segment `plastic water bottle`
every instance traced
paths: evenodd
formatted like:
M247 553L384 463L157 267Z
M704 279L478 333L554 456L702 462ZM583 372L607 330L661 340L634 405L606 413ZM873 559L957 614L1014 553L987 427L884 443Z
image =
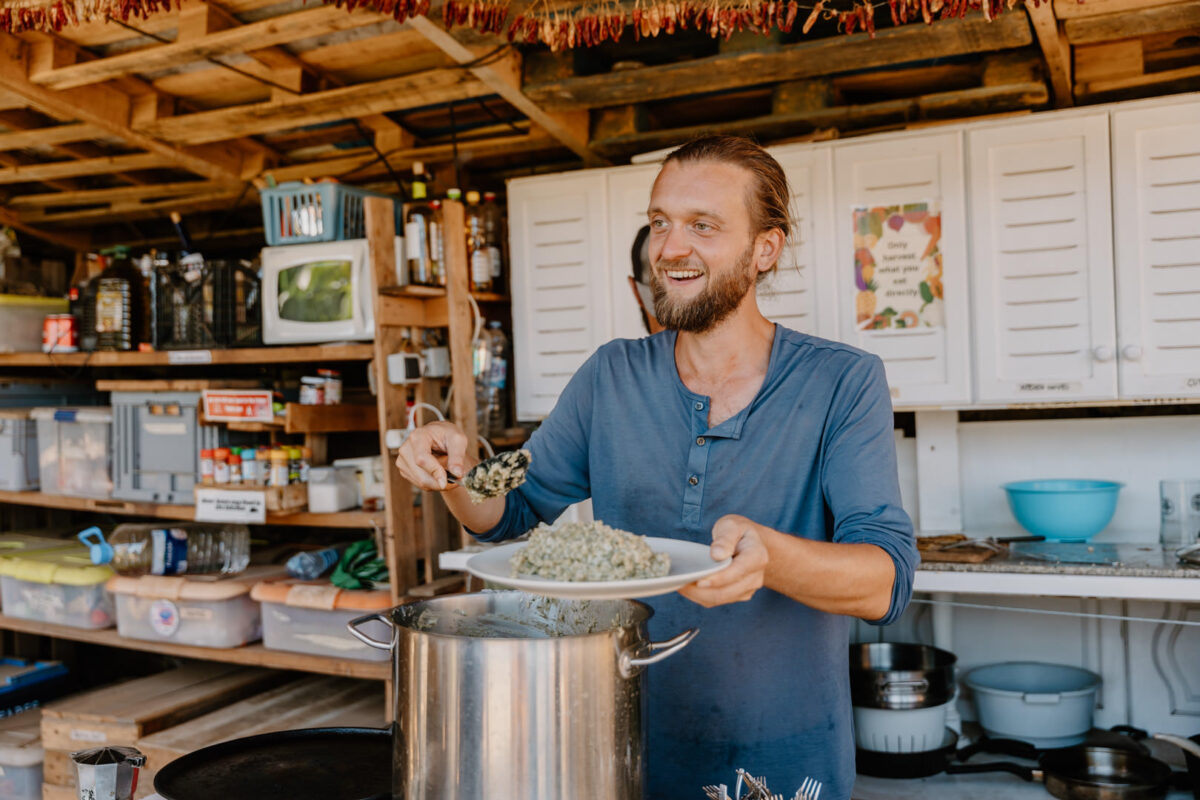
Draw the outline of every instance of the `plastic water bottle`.
M92 527L80 533L77 537L88 546L92 563L110 565L119 574L128 576L198 574L215 573L232 574L242 572L249 564L250 536L248 527L240 525L219 525L199 523L182 523L168 528L160 525L126 524L118 526L106 540L98 527Z
M286 569L289 575L295 578L306 580L315 580L338 563L340 556L339 548L327 548L321 550L300 552L288 559L286 563Z
M509 356L509 342L502 329L499 321L489 322L490 336L488 343L489 351L487 370L484 381L485 407L486 411L481 431L487 437L493 437L503 432L507 426L507 368Z

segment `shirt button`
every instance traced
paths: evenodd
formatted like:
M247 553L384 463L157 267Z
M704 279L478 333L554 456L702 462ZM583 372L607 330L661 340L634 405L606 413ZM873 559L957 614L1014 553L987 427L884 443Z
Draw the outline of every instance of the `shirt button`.
M699 411L704 409L704 403L702 402L696 402L695 405L695 409Z
M701 436L696 439L696 444L699 446L704 446L706 441L704 437Z
M697 476L694 475L689 477L688 481L690 485L694 486L698 484L699 480Z

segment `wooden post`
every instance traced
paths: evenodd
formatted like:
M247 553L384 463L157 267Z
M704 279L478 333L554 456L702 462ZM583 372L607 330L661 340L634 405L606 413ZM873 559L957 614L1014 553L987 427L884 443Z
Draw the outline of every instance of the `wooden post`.
M449 341L453 390L451 415L473 444L478 442L478 432L471 351L474 319L471 303L463 204L448 199L443 203L444 255L447 278L447 295L449 326ZM464 530L461 534L461 542L464 547L471 542Z
M401 351L402 327L384 324L384 301L379 289L396 283L395 226L394 205L391 199L371 197L364 201L365 222L374 287L373 296L376 329L374 341L374 369L376 381L380 448L383 455L387 529L385 538L389 551L386 555L391 575L390 588L393 602L398 604L409 588L418 583L416 566L419 553L414 519L412 486L401 477L391 461L386 442L386 430L406 428L407 422L407 390L387 382L387 355Z

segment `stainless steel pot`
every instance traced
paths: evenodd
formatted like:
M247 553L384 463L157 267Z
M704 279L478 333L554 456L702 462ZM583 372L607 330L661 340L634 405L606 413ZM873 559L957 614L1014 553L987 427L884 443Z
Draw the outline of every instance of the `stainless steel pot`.
M852 704L860 707L897 710L934 707L947 703L952 699L955 689L954 675L955 655L947 651L921 644L886 643L852 644L850 650L850 680Z
M665 642L650 642L645 625L653 611L636 601L570 601L506 591L436 597L353 620L347 626L364 644L393 652L395 725L393 783L394 795L410 800L492 800L496 798L640 800L643 794L643 668L682 650L698 632L694 627ZM393 632L389 643L371 638L358 627L373 619L387 623Z

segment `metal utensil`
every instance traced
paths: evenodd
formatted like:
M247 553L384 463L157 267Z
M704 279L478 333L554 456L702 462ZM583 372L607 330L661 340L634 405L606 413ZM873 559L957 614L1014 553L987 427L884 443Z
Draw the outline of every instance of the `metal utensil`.
M808 777L804 782L792 800L818 800L823 785L821 781Z
M935 549L943 551L964 547L980 547L992 550L997 553L1002 553L1006 544L1022 542L1038 542L1045 541L1045 536L1029 536L997 537L988 537L970 538L940 546Z

